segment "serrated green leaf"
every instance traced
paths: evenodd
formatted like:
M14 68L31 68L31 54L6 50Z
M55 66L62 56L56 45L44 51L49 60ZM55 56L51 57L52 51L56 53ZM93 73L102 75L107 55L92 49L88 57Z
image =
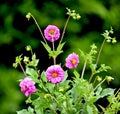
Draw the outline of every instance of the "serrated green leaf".
M80 78L80 75L75 69L73 73L77 79Z
M62 43L58 45L57 50L57 51L61 51L65 43Z
M48 53L51 53L51 47L47 44L45 44L45 43L41 41L41 42L46 50L47 50Z

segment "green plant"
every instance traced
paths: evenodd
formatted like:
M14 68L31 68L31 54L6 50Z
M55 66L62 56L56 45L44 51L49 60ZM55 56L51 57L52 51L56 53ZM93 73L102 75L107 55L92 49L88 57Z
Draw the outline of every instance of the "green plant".
M62 43L64 37L65 31L69 21L70 17L73 17L73 19L80 19L81 17L80 15L75 12L75 10L71 10L67 8L68 13L67 11L68 18L65 24L63 31L61 35L61 39L60 37L60 33L59 28L53 25L48 25L46 29L44 31L44 35L41 29L33 15L30 13L27 14L26 17L28 20L32 18L37 26L43 38L44 42L42 40L41 42L44 47L48 53L49 58L54 60L53 61L53 65L49 66L46 71L41 71L38 69L38 65L39 59L36 58L36 54L33 51L31 46L27 46L25 49L31 53L31 57L29 57L21 55L16 57L15 63L12 64L15 68L19 66L20 66L24 74L25 78L22 80L20 80L20 84L21 90L28 98L27 97L26 103L31 105L27 108L29 109L25 109L16 112L19 114L55 114L59 113L64 114L90 114L107 113L105 114L112 113L116 113L120 110L119 95L119 89L115 94L115 89L109 88L102 88L102 84L106 81L109 83L114 79L110 76L106 75L104 79L103 80L99 73L106 72L112 68L104 64L98 65L99 60L101 55L101 52L105 43L105 42L109 42L116 43L116 39L111 37L110 34L113 34L113 29L107 30L101 35L105 38L104 39L97 56L97 46L94 44L90 46L91 48L89 53L86 53L79 49L79 54L74 53L74 52L69 55L66 59L64 64L62 63L57 63L57 58L60 54L64 52L63 49L65 42ZM96 102L100 99L105 97L107 97L109 103L107 107L100 106L102 110L102 112L99 111ZM77 66L80 65L80 58L78 57L82 57L84 59L84 63L81 75L80 74L76 69ZM91 70L91 74L88 80L84 78L85 74L86 65L88 65ZM60 39L57 48L56 46L55 48L55 41L59 39L59 37ZM73 69L73 74L69 76L68 70L71 70L69 69ZM48 46L47 40L51 42L52 46ZM65 67L69 68L67 70L63 70L64 68ZM25 67L22 66L23 62L25 66Z

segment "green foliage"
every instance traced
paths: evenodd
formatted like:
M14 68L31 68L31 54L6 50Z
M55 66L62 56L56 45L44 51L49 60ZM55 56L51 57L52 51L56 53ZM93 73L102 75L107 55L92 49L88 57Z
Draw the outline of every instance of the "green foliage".
M1 66L0 69L1 78L0 83L4 85L9 84L9 86L1 86L1 96L4 95L2 87L6 90L11 90L13 89L9 89L11 83L15 83L16 78L20 78L15 76L19 74L19 72L18 72L13 71L10 67L8 69L8 60L10 64L9 67L11 65L13 61L12 59L15 53L20 53L20 50L27 45L31 45L35 50L37 48L38 50L41 48L38 48L40 46L39 42L39 38L42 38L38 36L33 32L37 29L35 28L30 19L29 22L26 22L25 16L27 12L31 12L38 19L38 23L41 23L41 28L45 27L48 23L58 25L61 29L63 24L65 20L64 11L65 13L65 6L69 7L73 9L77 9L78 10L76 11L81 13L82 17L79 24L76 22L71 20L67 29L67 34L69 30L70 31L71 35L65 34L65 38L67 46L71 48L65 51L67 52L62 54L61 60L63 61L63 58L65 58L66 54L72 51L77 51L76 49L78 48L84 51L89 51L89 45L95 41L99 46L99 42L100 44L102 39L99 35L99 31L100 32L109 27L109 25L113 27L115 31L115 35L119 37L120 23L119 17L120 19L119 11L120 13L120 7L119 0L113 0L109 1L101 0L102 1L95 0L91 0L91 2L88 1L90 0L69 0L47 1L39 1L42 3L38 3L38 2L33 0L25 1L27 0L22 0L20 1L7 1L5 2L1 1L0 8L0 20L1 24L0 31L0 47L2 51L0 64L4 64L7 68L5 68L5 71ZM119 58L120 53L119 49L120 45L119 41L115 46L108 44L104 47L104 49L102 53L103 55L98 65L99 67L101 63L106 63L106 67L109 63L110 66L114 66L109 74L109 75L113 76L115 80L111 83L116 87L119 87L119 74L120 64L119 66L120 56ZM1 99L2 101L0 109L2 113L14 113L17 108L13 105L14 109L10 107L12 106L11 105L14 101L14 104L19 104L17 103L21 101L14 100L14 95L10 96L10 98L8 94L4 96L4 102L2 96ZM2 46L6 48L6 43L8 47L12 47L15 49L10 50L10 53L7 57L3 50ZM17 91L13 93L19 94L18 93L20 92L16 89L17 85L13 86L11 87ZM95 65L94 62L91 66L94 72ZM14 76L12 78L6 76L6 71L10 76ZM10 105L6 107L6 102L11 103ZM83 62L82 57L81 59L81 65ZM27 23L31 23L28 27ZM78 66L81 68L82 66L83 65ZM101 21L98 20L102 20L102 25L101 22ZM35 73L35 69L33 67L34 71ZM7 62L5 58L7 58ZM88 109L90 109L89 107L88 105ZM80 71L79 68L78 71ZM57 10L54 9L59 9ZM97 27L96 25L97 22ZM113 51L110 50L115 50ZM44 61L44 56L43 59ZM87 69L88 71L88 66Z
M30 77L36 84L37 88L37 92L33 93L35 94L30 95L26 101L26 103L30 103L33 107L34 108L28 107L28 110L24 109L20 111L17 111L17 114L25 113L26 114L30 114L34 113L39 114L57 114L57 110L58 111L62 114L73 114L73 113L77 114L81 113L81 114L85 113L90 114L96 114L100 113L95 103L100 99L106 97L112 108L112 112L117 106L117 111L119 110L119 103L117 103L118 105L111 105L111 100L114 99L118 99L114 101L114 103L119 102L119 100L116 96L116 93L114 96L115 89L109 88L103 88L101 87L104 82L107 81L108 83L112 81L112 77L111 76L107 76L103 79L98 76L95 78L93 82L92 81L93 77L97 74L104 72L108 72L107 71L112 68L104 64L100 64L102 65L98 68L98 62L101 55L101 51L105 42L106 38L110 35L108 33L112 33L112 29L108 32L105 31L104 35L105 34L107 33L107 36L105 36L105 40L103 40L103 42L98 53L98 55L96 58L97 51L97 47L95 44L91 45L91 49L88 54L79 49L81 57L83 57L84 61L85 61L81 76L77 70L74 70L72 76L73 74L72 79L69 79L70 74L66 71L65 70L64 77L64 81L63 79L61 83L54 84L50 82L49 81L46 77L46 73L43 70L41 74L37 68L39 60L36 58L36 54L33 54L32 49L31 47L27 46L27 51L31 51L31 60L30 62L29 57L24 56L24 60L20 55L19 57L21 58L20 61L15 61L14 65L15 64L19 63L20 66L23 71L24 75ZM54 65L56 64L56 58L59 54L63 52L62 49L65 43L59 43L55 51L54 42L52 42L53 46L52 48L48 45L46 41L44 39L45 43L43 41L42 43L45 49L47 50L49 57L52 57ZM88 64L91 70L91 74L88 80L84 78L86 66ZM22 64L21 66L21 62L25 62L25 69L24 71ZM102 109L106 114L106 110L103 107L98 104ZM107 109L107 113L111 113L111 110ZM71 12L74 13L74 11ZM98 82L95 81L98 80ZM67 26L66 24L65 27Z

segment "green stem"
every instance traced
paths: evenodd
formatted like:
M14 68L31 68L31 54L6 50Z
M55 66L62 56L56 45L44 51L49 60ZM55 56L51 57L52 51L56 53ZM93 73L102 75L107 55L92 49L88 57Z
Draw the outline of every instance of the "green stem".
M56 63L56 57L53 57L53 62L55 66ZM52 41L53 53L55 50L54 41L53 43Z
M47 44L47 41L46 41L41 29L39 25L33 15L31 13L31 16L35 22L35 23L37 26L39 30L39 32L40 32L45 43Z
M65 24L62 34L61 39L59 43L60 45L62 41L65 33L66 28L68 24L70 17L70 15L69 15Z
M94 71L96 70L100 57L103 47L105 43L106 39L104 39L99 51L96 62ZM92 72L91 77L90 75L89 83L90 83L95 73L95 72Z
M87 62L87 58L84 63L83 70L82 71L81 78L83 78L86 66Z
M105 78L92 90L94 91L107 79Z
M98 62L100 58L101 53L106 40L107 39L104 39L99 51L98 55L95 66L95 70L97 68Z
M24 69L25 68L23 68L21 63L19 63L20 66L25 76L27 77L26 73Z

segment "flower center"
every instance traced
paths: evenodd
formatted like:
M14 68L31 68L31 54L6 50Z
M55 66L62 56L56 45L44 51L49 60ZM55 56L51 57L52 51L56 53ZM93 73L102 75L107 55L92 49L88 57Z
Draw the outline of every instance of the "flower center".
M54 30L50 30L49 33L49 34L54 35L55 30L54 32Z
M76 59L72 59L72 64L76 64Z
M23 90L26 91L27 89L27 87L23 87Z
M59 75L55 72L53 74L52 72L52 77L55 78Z

